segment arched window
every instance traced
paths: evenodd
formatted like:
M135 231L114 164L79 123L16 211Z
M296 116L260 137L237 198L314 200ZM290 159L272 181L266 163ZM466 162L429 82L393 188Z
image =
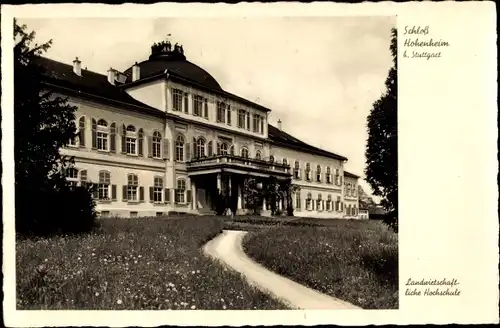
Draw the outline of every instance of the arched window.
M288 165L287 159L285 158L283 158L282 163L283 161L283 165Z
M205 139L202 137L200 137L196 142L196 154L198 158L205 157Z
M262 159L261 152L257 150L255 155L255 159L260 160Z
M185 143L184 138L182 135L178 135L177 139L176 140L176 161L183 162L184 160L184 145Z
M317 182L321 182L321 166L319 165L317 165L316 174L316 180Z
M326 169L326 177L327 181L325 181L329 184L333 183L332 182L331 177L331 170L329 166Z
M110 176L110 172L106 171L100 171L99 173L98 194L98 199L103 200L109 200Z
M311 180L311 170L310 163L307 163L306 166L306 170L305 168L306 174L306 180L309 181Z
M71 167L73 168L68 168L66 171L66 178L70 186L77 186L78 182L78 169Z
M300 166L299 161L295 161L294 166L294 177L297 179L301 178L300 177Z
M109 130L108 125L106 121L102 119L99 119L96 126L94 126L95 122L94 118L92 121L93 125L93 129L95 133L96 139L96 147L98 150L107 151L109 150Z
M306 199L306 208L307 210L311 210L312 208L312 194L310 193L308 193Z
M219 154L222 155L227 155L228 153L228 145L226 143L222 143L221 145L220 143L220 150Z
M230 155L234 155L235 153L235 148L233 144L230 148L230 152L229 150Z
M132 155L136 155L137 153L137 136L135 127L131 125L130 125L126 127L126 153Z
M248 149L245 147L244 146L241 150L241 156L244 158L248 158L249 156Z
M161 145L162 137L160 133L161 132L156 131L153 133L152 142L152 157L155 158L161 158Z
M275 161L274 156L271 155L269 159L270 164L271 163L274 163L274 159Z
M208 145L208 152L207 150L208 156L213 156L213 142L211 141L209 141L207 147Z
M163 178L159 177L154 177L153 192L153 202L158 203L162 202L163 181Z
M178 179L177 182L176 190L175 195L175 199L176 203L183 203L187 202L185 200L186 182L184 179Z
M322 210L322 195L320 194L318 194L318 197L316 201L316 209L320 211Z
M138 179L137 175L133 174L129 174L127 177L127 200L136 201L138 200L137 192L138 190Z
M330 195L328 195L327 200L327 210L330 211L332 210L332 196Z

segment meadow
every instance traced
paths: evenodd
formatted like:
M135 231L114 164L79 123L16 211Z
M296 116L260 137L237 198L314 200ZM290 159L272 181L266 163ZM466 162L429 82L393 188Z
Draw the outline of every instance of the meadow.
M295 222L310 223L321 223L321 226L283 226L251 232L245 236L243 247L246 254L271 270L309 287L367 309L398 309L398 237L379 221L363 220L326 220L300 219Z
M100 219L98 228L90 234L61 236L48 238L24 239L18 237L16 241L16 294L17 310L39 309L50 309L155 310L212 309L287 309L284 305L250 286L240 274L230 271L220 264L202 254L201 246L221 232L224 221L215 217L180 217L174 218Z

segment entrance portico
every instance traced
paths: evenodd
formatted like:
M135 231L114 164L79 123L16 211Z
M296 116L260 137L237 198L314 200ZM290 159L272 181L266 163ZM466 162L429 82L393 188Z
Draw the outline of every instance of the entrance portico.
M187 171L190 178L193 198L193 211L200 213L208 213L215 210L218 194L227 195L229 202L226 207L236 214L242 214L245 212L244 187L245 180L250 177L263 180L273 175L278 179L285 179L290 177L289 166L285 164L277 163L231 155L216 155L210 157L196 158L186 163ZM263 215L267 211L265 199L262 205Z

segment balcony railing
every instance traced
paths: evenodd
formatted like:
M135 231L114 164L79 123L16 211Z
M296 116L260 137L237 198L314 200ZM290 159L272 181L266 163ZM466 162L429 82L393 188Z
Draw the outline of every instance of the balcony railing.
M274 162L263 160L256 159L226 154L228 155L215 155L208 157L204 157L194 158L190 161L186 163L187 168L195 168L220 164L228 164L236 166L240 166L252 168L260 170L272 171L282 173L289 173L290 165Z

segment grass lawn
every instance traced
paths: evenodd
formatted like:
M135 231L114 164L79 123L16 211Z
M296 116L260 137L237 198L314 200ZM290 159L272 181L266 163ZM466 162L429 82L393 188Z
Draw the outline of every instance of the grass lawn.
M380 222L353 220L325 220L321 226L311 227L283 226L249 233L244 240L244 250L250 257L277 273L324 293L352 303L366 309L398 309L398 237Z
M100 227L92 234L77 236L54 237L46 239L18 239L16 243L16 287L17 309L124 309L128 310L177 309L285 309L284 305L248 285L244 278L203 255L201 246L221 232L223 225L222 220L212 217L188 217L173 218L100 219Z

